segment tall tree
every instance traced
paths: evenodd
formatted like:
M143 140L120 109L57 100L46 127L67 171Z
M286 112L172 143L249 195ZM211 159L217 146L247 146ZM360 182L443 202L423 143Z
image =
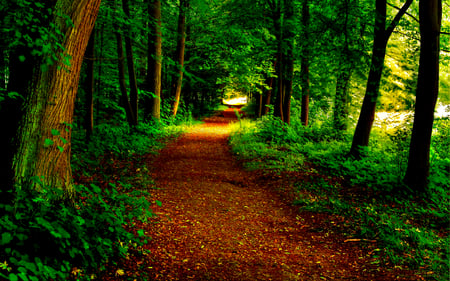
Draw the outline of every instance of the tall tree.
M308 0L303 0L302 13L303 40L303 51L301 61L301 82L302 92L301 115L301 121L304 126L307 126L309 121L309 104L310 92L309 63L309 41L308 37L310 16L309 5Z
M149 101L147 107L149 111L147 115L156 119L160 119L161 93L161 71L162 49L162 41L161 18L161 0L147 0L149 13L149 27L148 50L148 66L146 80L146 84L148 91L152 93L153 97Z
M125 56L123 48L123 37L119 28L115 33L117 42L118 65L119 85L121 96L120 100L122 106L125 110L127 120L130 126L137 124L137 117L133 110L128 96L128 92L126 84L125 71Z
M407 185L414 190L422 192L426 190L429 173L430 146L434 116L434 112L439 90L439 64L440 42L440 33L442 17L442 0L419 0L419 15L420 35L421 37L418 82L416 92L415 114L410 146L408 164L404 180Z
M189 0L180 0L179 14L178 23L178 29L177 33L178 35L177 46L174 60L177 64L177 70L175 76L174 83L172 89L172 96L174 97L174 101L172 109L172 115L175 117L177 113L179 105L180 100L182 83L183 75L183 71L185 50L186 32L186 13L189 6Z
M126 57L128 72L130 92L130 99L129 101L130 105L130 109L132 113L133 117L132 121L132 125L138 125L139 114L138 107L139 98L138 94L138 90L136 74L134 62L133 50L131 36L132 38L131 29L129 25L126 29L125 40L125 47ZM130 19L130 10L128 0L122 0L123 10L126 16Z
M83 57L100 5L100 0L59 0L50 2L44 1L35 1L44 12L51 8L55 12L52 17L46 19L48 26L56 26L59 33L64 35L61 44L65 54L56 54L57 60L49 63L49 61L55 54L45 53L40 56L33 54L33 50L25 46L16 48L11 54L9 91L18 93L24 97L23 111L9 112L20 116L20 123L13 124L17 130L9 130L8 134L2 135L2 143L10 144L2 149L13 149L7 156L13 156L9 159L1 159L2 163L10 163L11 167L6 171L2 171L2 175L6 173L10 183L14 183L19 187L24 188L31 186L39 191L48 186L60 188L65 192L65 198L71 198L74 193L72 182L72 172L70 164L71 149L70 144L74 104ZM61 14L69 16L73 24L61 20Z
M367 82L366 91L357 125L354 134L351 148L349 154L356 158L360 158L362 155L361 147L367 147L369 142L370 134L375 116L376 103L378 97L381 78L384 65L387 44L391 35L401 18L406 12L413 1L414 0L407 0L386 29L386 12L387 0L376 0L374 39L372 51L372 57L368 80Z

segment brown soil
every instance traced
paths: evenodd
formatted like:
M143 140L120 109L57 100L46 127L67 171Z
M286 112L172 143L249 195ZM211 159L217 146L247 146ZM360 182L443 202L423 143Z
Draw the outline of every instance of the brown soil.
M374 242L348 241L344 234L331 226L337 223L329 214L299 212L298 207L292 206L292 190L288 176L269 175L256 171L245 171L240 163L233 158L228 145L229 124L233 119L229 113L205 119L205 124L196 126L163 149L157 158L149 164L159 189L153 192L153 198L162 201L162 206L152 208L159 218L146 226L146 233L153 238L145 247L150 253L139 258L134 257L120 264L116 273L117 279L134 276L135 280L415 280L420 279L413 272L397 269L376 259L377 246ZM297 174L296 180L301 180L301 175Z

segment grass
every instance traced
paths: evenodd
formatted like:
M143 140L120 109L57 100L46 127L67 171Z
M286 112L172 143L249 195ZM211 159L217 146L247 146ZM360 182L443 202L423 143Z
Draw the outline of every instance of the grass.
M381 247L374 253L380 263L387 260L397 266L413 269L433 280L449 280L450 242L449 238L450 224L449 164L450 120L436 120L432 143L431 168L430 184L426 194L416 195L408 192L402 182L406 165L409 140L410 124L406 122L389 130L375 127L366 158L356 161L346 157L350 144L350 136L345 134L336 134L326 122L313 124L304 128L295 118L289 127L275 118L266 116L256 121L243 120L240 126L235 128L230 139L232 150L238 157L245 160L246 166L255 169L274 169L280 171L293 170L302 171L310 176L310 182L296 183L297 197L294 203L302 210L326 212L345 217L346 223L341 230L356 238L371 240L376 240Z

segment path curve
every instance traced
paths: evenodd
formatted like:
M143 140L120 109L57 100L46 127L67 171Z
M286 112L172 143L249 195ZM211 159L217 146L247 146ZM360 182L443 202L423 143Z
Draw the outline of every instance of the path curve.
M167 146L150 165L159 190L154 191L153 197L161 201L163 206L152 209L158 216L158 223L150 224L146 230L152 239L146 248L152 252L144 258L141 265L152 280L348 280L411 280L411 276L402 276L396 270L386 270L377 265L372 265L371 249L363 249L359 243L344 243L345 237L318 229L323 219L319 214L299 213L298 208L291 205L274 190L272 185L266 183L257 172L245 171L239 163L233 159L227 141L229 134L229 124L233 119L219 116L213 116L205 120L205 124L195 127Z

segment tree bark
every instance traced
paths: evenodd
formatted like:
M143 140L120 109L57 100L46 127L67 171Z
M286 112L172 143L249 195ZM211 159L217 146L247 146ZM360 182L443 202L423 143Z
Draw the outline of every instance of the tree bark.
M376 104L379 93L380 82L384 65L387 44L390 36L400 20L400 19L406 12L413 0L407 0L387 29L386 28L386 10L387 0L376 0L375 22L374 41L373 45L371 65L364 98L363 103L358 121L353 138L352 145L349 154L357 159L363 157L363 151L360 147L367 147L369 142L370 134L375 116Z
M181 94L182 81L183 77L184 58L185 52L186 30L186 12L189 6L189 0L180 0L179 16L178 21L178 38L176 52L176 56L174 60L178 63L173 87L172 88L172 95L174 98L174 102L172 108L172 116L175 117L177 113L179 105Z
M161 4L160 0L148 0L149 16L150 16L149 23L148 53L148 66L146 80L147 89L154 95L150 100L147 106L149 109L149 117L159 120L160 118L161 92L161 71L162 49L161 15Z
M86 131L86 139L89 141L93 133L94 123L93 113L94 111L94 84L95 80L94 75L94 71L95 63L94 65L95 51L95 30L92 30L91 35L88 42L87 48L85 53L86 65L86 84L85 88L86 94L85 108L84 127Z
M26 98L22 117L15 141L17 142L17 149L14 155L12 165L14 173L14 181L19 188L25 188L29 186L37 190L42 190L49 187L58 188L64 191L64 198L69 199L74 195L70 162L71 148L70 143L74 104L78 86L80 71L85 50L98 13L101 0L79 0L75 1L59 0L54 5L64 14L70 16L73 22L73 27L64 23L57 17L53 18L53 23L60 27L65 36L62 45L70 60L70 65L63 65L62 58L54 64L49 66L46 70L41 68L41 61L34 62L30 76L26 75L27 80L22 80L23 87L18 87ZM12 72L10 76L21 77L23 73Z
M133 117L131 125L138 126L139 112L138 103L139 101L138 90L134 60L132 45L130 28L128 26L125 38L125 46L127 62L129 82L130 92L129 100L130 108ZM123 8L124 12L129 19L130 17L130 11L128 3L128 0L122 0Z
M440 41L440 33L442 17L442 0L419 0L419 20L421 40L418 81L416 92L416 98L414 122L411 138L407 170L405 175L404 182L413 190L420 192L424 192L428 184L430 151L430 147L435 107L437 101L439 88L439 63Z

